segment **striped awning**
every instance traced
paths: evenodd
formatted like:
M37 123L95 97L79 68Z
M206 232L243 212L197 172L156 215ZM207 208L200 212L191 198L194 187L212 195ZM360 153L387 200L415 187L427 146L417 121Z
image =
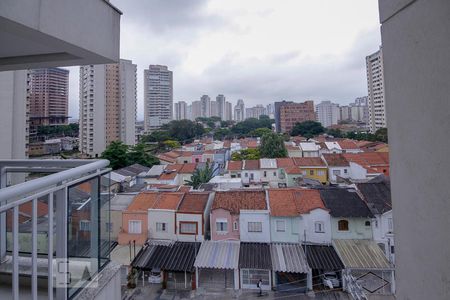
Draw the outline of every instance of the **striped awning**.
M333 240L333 245L335 249L346 269L378 270L390 270L394 267L389 263L380 247L373 240Z
M273 271L279 272L300 273L307 273L312 272L307 262L305 254L301 245L299 244L277 243L272 243L270 248L272 260L272 266Z
M239 241L204 241L201 246L193 267L202 268L227 269L238 269L239 255L240 245Z

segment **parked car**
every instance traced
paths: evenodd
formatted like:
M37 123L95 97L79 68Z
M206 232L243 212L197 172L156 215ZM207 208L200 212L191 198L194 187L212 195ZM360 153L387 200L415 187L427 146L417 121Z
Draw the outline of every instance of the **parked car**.
M328 272L321 275L322 281L322 282L325 287L334 288L340 287L340 281L338 276L336 272Z
M162 282L161 271L159 270L153 269L150 274L148 278L149 283L157 283L157 284Z

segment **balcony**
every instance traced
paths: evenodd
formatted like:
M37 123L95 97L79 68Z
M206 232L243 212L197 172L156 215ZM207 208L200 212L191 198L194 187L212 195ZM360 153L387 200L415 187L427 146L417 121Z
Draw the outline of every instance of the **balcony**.
M111 288L108 284L115 282L114 278L120 276L118 267L109 263L109 253L112 247L109 237L109 172L107 160L0 160L0 299L74 299L78 298L99 299L120 299L120 287ZM105 298L105 293L111 294Z

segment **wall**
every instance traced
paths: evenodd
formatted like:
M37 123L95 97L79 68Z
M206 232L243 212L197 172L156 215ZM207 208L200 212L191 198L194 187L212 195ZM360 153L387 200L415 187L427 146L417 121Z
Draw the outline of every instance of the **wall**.
M171 210L148 209L148 237L152 239L161 239L176 240L175 227L175 211ZM165 232L156 232L156 223L166 223L167 228Z
M243 242L270 242L270 223L269 212L265 210L241 210L240 213L239 225L240 227L240 240ZM248 232L248 222L262 222L262 232Z
M347 167L328 167L328 175L329 181L335 183L337 179L335 174L334 176L333 172L335 170L339 170L340 172L339 176L345 178L351 177L350 176L350 168L349 166ZM344 170L347 170L347 173L344 173Z
M261 178L261 171L259 170L242 170L241 175L242 182L245 184L247 184L251 181L252 182L260 182ZM254 176L252 180L250 180L251 173ZM245 176L245 174L248 174L248 177Z
M306 242L325 244L331 244L331 224L329 212L325 210L321 209L313 209L310 213L306 214L302 214L299 224L299 238L301 241L305 241L305 232L306 234ZM315 222L322 222L324 227L324 232L322 233L315 232Z
M193 213L189 214L185 213L176 213L177 231L177 232L176 236L178 241L196 242L194 241L200 242L204 240L204 230L203 223L202 214L197 214ZM196 222L197 224L198 235L193 235L181 234L180 231L180 222L183 222L181 221Z
M114 241L116 241L118 238L119 232L121 231L122 227L122 211L115 210L111 210L110 213L110 221L112 224L112 230L110 233L110 239Z
M268 182L277 182L279 181L278 174L278 169L261 169L260 174L261 181ZM264 172L266 171L266 176L264 176ZM274 174L275 172L275 176Z
M285 242L294 243L299 242L299 227L300 229L299 221L299 217L272 217L271 215L270 220L271 242ZM276 229L276 221L285 221L285 232L278 232Z
M450 190L448 186L450 119L450 83L450 41L449 37L450 19L450 2L446 0L379 0L382 25L382 39L384 56L385 88L387 111L391 168L390 172L392 192L396 249L396 275L397 299L450 299L449 276L450 262L449 258L450 248L448 229L450 226ZM421 147L416 147L419 140Z
M331 220L331 229L332 227L331 236L332 239L372 239L373 235L371 226L365 226L366 221L372 222L370 218L338 218L332 217ZM349 220L349 231L338 231L338 220Z
M118 243L122 245L127 244L131 241L136 240L136 245L142 245L146 240L148 236L148 226L147 224L148 220L147 216L147 212L128 212L124 211L122 217L123 231L119 233ZM128 226L130 220L141 220L141 234L130 234Z
M216 209L211 211L210 218L210 222L211 240L239 240L240 236L240 233L239 215L231 215L228 210L220 209ZM217 234L216 229L216 219L226 219L228 223L228 232L224 234ZM233 230L233 223L238 222L238 226L237 230Z

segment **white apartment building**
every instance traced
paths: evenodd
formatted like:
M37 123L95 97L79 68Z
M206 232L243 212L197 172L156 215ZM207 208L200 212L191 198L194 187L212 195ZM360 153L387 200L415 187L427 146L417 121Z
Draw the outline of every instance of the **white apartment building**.
M169 70L167 66L159 65L150 65L149 68L144 70L144 122L146 131L152 131L158 129L163 125L169 123L173 118L173 73Z
M368 95L369 117L369 128L372 133L381 128L387 127L384 83L383 60L382 49L380 46L380 50L366 57L366 67L367 75Z
M232 119L232 113L233 109L232 108L232 104L230 102L226 101L225 104L225 115L223 119L223 120L227 121L231 121Z
M178 120L188 119L187 113L188 115L187 108L187 103L184 101L180 101L176 103L175 104L175 119Z
M266 115L266 110L264 106L260 104L259 104L254 107L248 108L246 110L246 119L250 118L254 118L259 119L260 116L262 115Z
M222 120L226 120L226 99L224 95L220 94L216 97L217 109L217 116L219 116Z
M238 99L237 103L234 108L234 120L237 122L241 122L245 120L245 105L243 100L242 99Z
M80 79L79 120L80 130L79 128L80 150L81 152L92 157L98 157L106 148L113 141L119 140L129 145L134 145L136 141L136 103L137 99L136 88L136 78L137 66L130 60L123 60L122 58L118 64L96 65L89 65L80 67Z
M322 101L322 102L316 105L316 116L317 120L321 123L324 128L328 127L332 125L336 125L340 119L340 115L341 113L339 107L339 105L331 102L332 101Z
M209 96L207 95L203 95L200 100L200 116L203 117L210 117L211 115L211 101Z

